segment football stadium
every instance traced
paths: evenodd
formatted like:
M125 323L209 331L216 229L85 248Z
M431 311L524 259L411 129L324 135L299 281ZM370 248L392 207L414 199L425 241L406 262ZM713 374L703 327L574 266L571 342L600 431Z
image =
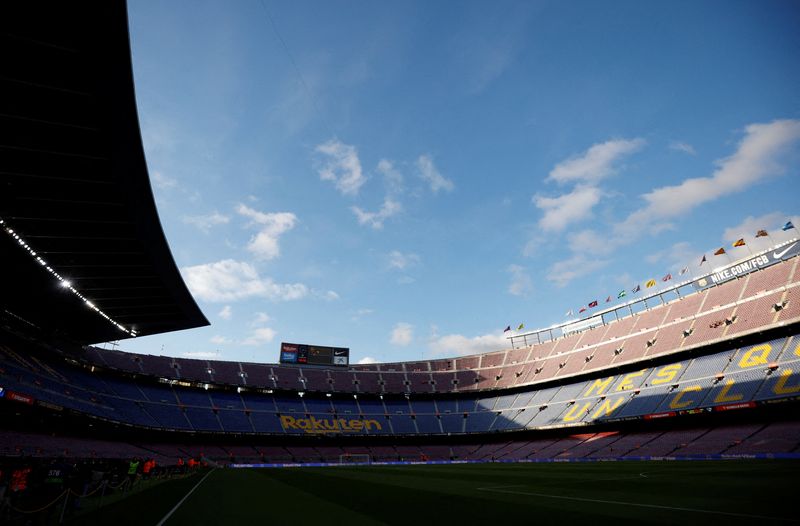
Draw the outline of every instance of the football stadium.
M505 328L504 345L488 352L356 364L348 347L282 342L274 363L131 352L104 343L197 329L210 325L181 274L161 225L145 156L135 96L127 4L115 2L0 7L3 66L0 76L0 248L0 521L4 524L376 524L685 523L800 523L793 500L800 447L800 241L790 217L705 255L693 272L679 269L570 312L567 321L540 328Z

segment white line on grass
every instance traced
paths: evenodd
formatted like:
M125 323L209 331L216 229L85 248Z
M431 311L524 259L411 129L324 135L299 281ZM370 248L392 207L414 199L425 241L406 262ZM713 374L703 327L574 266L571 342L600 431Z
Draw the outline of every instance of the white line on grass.
M183 503L202 483L215 469L212 469L172 508L155 526L162 526L171 516Z
M478 490L502 493L533 496L537 497L579 501L606 504L611 504L670 510L723 515L747 518L760 519L764 519L776 521L800 522L800 520L781 517L776 517L720 511L668 506L664 505L647 504L630 502L596 499L545 494L532 492L512 491L504 488L515 487L520 487L520 485L515 486L503 486L491 488L477 488Z

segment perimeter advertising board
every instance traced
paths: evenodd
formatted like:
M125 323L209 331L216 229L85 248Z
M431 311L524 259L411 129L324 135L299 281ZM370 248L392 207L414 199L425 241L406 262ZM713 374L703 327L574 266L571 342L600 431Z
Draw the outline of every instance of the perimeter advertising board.
M800 254L800 242L794 242L794 243L783 245L759 255L724 267L716 271L709 275L696 280L693 284L696 289L700 290L708 287L726 282L753 271L770 266Z

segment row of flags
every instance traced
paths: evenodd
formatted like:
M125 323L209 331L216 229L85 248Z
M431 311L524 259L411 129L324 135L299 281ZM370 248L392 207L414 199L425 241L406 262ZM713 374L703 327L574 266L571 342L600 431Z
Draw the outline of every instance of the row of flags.
M581 314L588 310L599 306L599 300L593 300L586 305L579 308L577 312ZM747 245L743 237L731 243L733 248L743 247ZM654 288L658 282L656 279L650 279L644 283L645 289ZM767 230L761 229L756 232L755 238L770 236ZM786 231L796 228L791 221L787 221L781 230ZM627 296L628 291L624 288L616 295L616 299L621 299ZM713 252L714 256L727 254L724 246ZM673 279L672 273L668 273L659 280L662 282L667 282ZM630 290L631 294L639 293L642 289L641 284L638 284ZM689 267L687 266L680 270L678 275L681 276L689 272ZM698 266L701 266L708 261L705 253L702 257ZM573 316L575 313L574 309L570 309L565 313L565 317ZM605 303L610 303L613 298L610 294L605 300ZM516 330L519 331L524 329L524 323L520 323ZM511 331L511 326L509 325L504 329L504 333Z
M598 307L598 301L594 300L583 307L579 308L578 313L582 313L592 308ZM743 237L731 243L733 248L741 247L747 245ZM770 236L766 229L760 229L755 233L755 238ZM781 230L786 231L796 228L791 221L787 221ZM645 282L645 288L651 288L657 285L656 279L651 279ZM714 256L723 255L727 253L724 246L713 252ZM673 279L672 273L668 273L660 279L663 282L667 282ZM635 294L641 291L641 284L637 284L630 292ZM624 289L617 294L617 299L621 299L627 295L627 291ZM678 271L680 276L689 272L689 267L687 266ZM708 259L704 253L698 266L702 266ZM567 317L574 315L574 310L570 309L564 316ZM608 296L605 301L606 304L612 301L612 296Z
M519 331L524 329L524 323L520 323L516 330ZM510 325L506 327L503 332L505 333L511 331L511 327Z

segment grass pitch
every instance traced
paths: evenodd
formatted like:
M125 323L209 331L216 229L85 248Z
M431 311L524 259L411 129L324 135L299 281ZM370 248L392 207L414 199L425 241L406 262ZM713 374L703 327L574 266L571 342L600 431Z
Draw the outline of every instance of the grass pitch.
M509 524L733 524L800 524L796 501L798 462L769 460L761 461L562 463L538 464L484 464L262 469L216 469L197 486L204 474L177 481L167 482L73 520L78 524L142 525L159 523L193 487L195 491L163 522L164 526L187 525L288 525L327 524L368 525L481 524L491 526Z

